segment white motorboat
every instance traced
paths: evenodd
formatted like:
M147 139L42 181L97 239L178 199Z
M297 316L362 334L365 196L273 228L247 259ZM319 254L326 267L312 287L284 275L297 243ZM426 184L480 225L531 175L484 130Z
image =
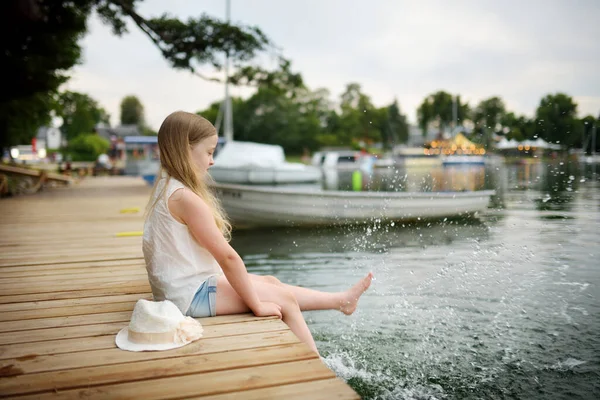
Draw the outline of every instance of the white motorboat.
M486 209L491 197L496 192L492 190L465 192L367 192L325 191L316 188L254 187L236 185L216 184L215 186L227 213L236 227L306 226L327 225L338 225L354 223L366 223L376 219L396 221L451 217L473 215Z
M251 142L228 141L218 150L215 160L215 164L209 169L209 173L216 182L223 183L252 184L276 184L307 183L320 181L322 175L319 168L298 163L290 163L285 161L283 147L276 145L270 145Z

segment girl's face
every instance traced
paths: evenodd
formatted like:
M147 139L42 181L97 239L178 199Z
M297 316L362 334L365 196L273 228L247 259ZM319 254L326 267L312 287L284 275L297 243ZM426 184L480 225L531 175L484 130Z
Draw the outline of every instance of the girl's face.
M192 160L202 175L206 174L210 166L214 164L213 156L215 149L217 145L218 137L217 135L212 135L202 140L196 144L191 147L191 156Z

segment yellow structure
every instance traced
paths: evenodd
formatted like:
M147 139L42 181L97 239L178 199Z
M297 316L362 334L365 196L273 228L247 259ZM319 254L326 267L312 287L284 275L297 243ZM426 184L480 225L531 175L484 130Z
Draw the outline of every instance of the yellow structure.
M462 155L481 155L485 154L485 149L480 145L474 143L465 137L462 133L459 133L451 139L447 140L435 140L431 141L425 150L426 154L438 154L451 155L455 154Z

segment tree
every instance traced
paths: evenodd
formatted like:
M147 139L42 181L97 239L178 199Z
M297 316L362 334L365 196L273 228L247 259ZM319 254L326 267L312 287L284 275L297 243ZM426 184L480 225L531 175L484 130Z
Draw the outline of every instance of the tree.
M0 63L4 68L2 88L0 96L0 148L29 142L41 125L47 124L50 120L50 111L55 107L58 87L68 79L66 71L78 62L81 52L77 42L80 36L85 30L86 17L90 10L89 2L74 1L69 3L48 1L44 2L32 1L26 2L14 0L0 2L0 38L3 50L0 54Z
M60 129L68 141L81 134L93 132L95 126L99 123L109 123L109 116L103 108L99 106L95 100L85 94L68 91L59 94L57 104L57 115L63 118L63 123Z
M484 147L488 148L491 143L491 139L490 132L494 133L500 130L500 124L506 113L505 105L502 99L496 96L489 98L481 101L473 111L471 118L475 125L475 133L481 135L481 139L480 142L484 144Z
M345 92L340 97L340 105L341 111L339 125L339 130L336 134L339 140L338 144L348 145L353 143L364 142L377 142L381 140L381 133L377 125L379 118L377 110L372 103L370 97L361 92L361 86L357 83L351 83L346 86Z
M544 139L549 142L558 143L564 146L569 146L581 139L581 127L576 117L577 111L577 105L570 96L562 93L549 94L542 98L536 112L536 135Z
M575 143L575 146L581 147L587 154L589 154L594 151L598 152L600 149L600 119L597 119L590 115L588 115L580 120L580 124L582 133L582 136L579 143ZM595 141L596 149L592 149L593 145L593 138L594 124L596 129L596 139Z
M462 103L459 95L454 97L450 94L444 91L439 91L426 97L417 110L417 117L424 136L426 136L430 124L433 123L440 129L440 132L446 132L448 128L454 125L454 106L456 101L456 122L465 120L469 114L469 107L467 103Z
M218 69L222 67L222 54L226 51L235 66L242 66L252 60L257 53L272 46L267 37L257 27L235 26L204 15L183 22L166 14L156 18L143 18L136 10L137 0L6 0L0 3L0 38L3 50L0 54L0 64L4 69L0 105L0 148L28 141L33 137L38 127L48 122L58 91L58 87L68 79L69 70L80 61L81 49L78 42L85 32L87 19L93 11L119 35L126 33L126 23L129 18L145 33L174 68L186 69L196 73L197 66L208 64Z
M321 134L329 110L328 91L321 89L312 92L304 86L301 75L291 71L291 66L289 62L282 62L277 70L264 75L256 92L249 99L232 98L232 110L235 139L281 145L288 154L300 154L306 148L314 150L318 145L317 137ZM221 102L211 104L209 108L198 113L211 121L216 122L220 112Z
M394 102L388 106L380 108L378 111L380 115L378 123L378 127L380 131L384 148L390 148L395 144L407 142L409 134L408 129L408 124L406 120L406 116L400 113L400 109L397 100L394 100Z
M142 128L145 124L144 112L144 108L142 104L138 98L134 95L130 95L125 97L122 101L120 105L120 123L123 125L136 125Z
M90 134L82 134L70 141L67 147L67 153L71 156L73 161L95 161L99 155L106 153L110 146L109 141L96 134L88 133Z
M527 139L526 133L527 135L525 124L530 122L526 117L522 116L518 117L512 112L507 112L501 117L500 122L504 134L508 140L515 139L513 140L520 141Z
M473 111L471 118L475 125L475 129L479 131L486 129L488 129L494 132L498 130L506 111L504 103L502 99L496 96L489 98L481 101Z

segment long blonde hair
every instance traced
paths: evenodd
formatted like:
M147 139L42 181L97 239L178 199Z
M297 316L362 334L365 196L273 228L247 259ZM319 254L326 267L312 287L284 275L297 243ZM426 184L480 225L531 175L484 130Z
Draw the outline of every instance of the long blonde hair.
M191 157L190 151L192 146L207 138L217 134L215 127L206 119L198 115L181 111L176 111L169 115L163 122L158 133L158 143L160 155L160 168L146 211L146 218L150 215L158 200L163 197L168 183L171 177L179 181L205 201L211 209L216 223L226 239L231 239L231 226L219 201L208 185L212 181L208 173L202 178ZM163 170L167 173L167 181L158 196L155 196Z

